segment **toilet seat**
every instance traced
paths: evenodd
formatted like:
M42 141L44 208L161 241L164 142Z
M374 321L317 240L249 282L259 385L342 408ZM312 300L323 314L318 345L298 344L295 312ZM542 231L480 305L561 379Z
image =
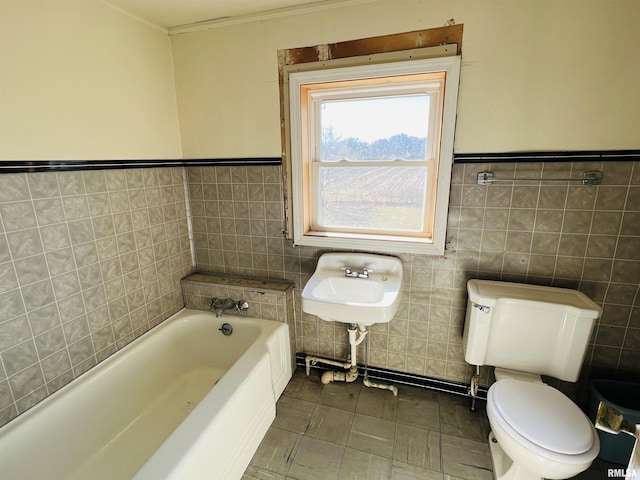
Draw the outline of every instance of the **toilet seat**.
M493 418L514 440L533 451L547 458L565 462L572 457L576 460L584 454L589 454L594 442L594 429L587 417L569 398L554 388L542 383L535 383L512 379L505 379L495 383L488 391L487 407L491 412Z

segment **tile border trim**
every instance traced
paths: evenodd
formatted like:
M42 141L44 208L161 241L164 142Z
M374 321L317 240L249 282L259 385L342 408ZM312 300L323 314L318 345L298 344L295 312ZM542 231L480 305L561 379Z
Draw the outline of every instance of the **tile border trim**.
M41 172L54 171L60 172L67 171L115 169L150 168L205 166L264 166L281 165L282 159L278 157L248 157L244 158L172 159L160 159L138 160L129 159L117 160L74 160L0 161L0 174Z
M592 162L603 161L640 161L640 150L604 150L600 151L543 151L484 153L460 153L454 154L454 163L488 163L511 162L573 162L588 161Z
M0 161L0 174L57 171L61 172L66 171L113 169L146 168L216 166L280 166L282 162L282 157L240 157L234 158L174 159L159 159L137 160L132 159L112 160L17 160ZM600 151L542 151L483 153L453 153L453 163L487 163L510 162L560 162L599 161L640 161L640 150L604 150Z

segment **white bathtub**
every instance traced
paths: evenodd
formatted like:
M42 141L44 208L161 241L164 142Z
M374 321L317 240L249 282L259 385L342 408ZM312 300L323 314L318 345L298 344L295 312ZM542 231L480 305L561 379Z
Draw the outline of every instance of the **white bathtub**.
M190 479L239 479L275 416L275 404L292 375L291 368L288 326L276 321L225 315L219 319L212 313L185 309L175 315L0 429L0 479L14 480L61 479ZM233 325L233 334L225 337L218 329L225 322Z

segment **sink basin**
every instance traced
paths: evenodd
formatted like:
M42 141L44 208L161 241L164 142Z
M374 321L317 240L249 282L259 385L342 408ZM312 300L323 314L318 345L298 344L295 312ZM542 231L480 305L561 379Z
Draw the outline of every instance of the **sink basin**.
M396 257L383 255L348 253L326 253L320 257L316 270L302 292L302 311L315 315L324 320L351 323L367 326L377 323L390 322L399 307L403 272L402 262ZM345 270L348 266L354 275L369 269L368 278L350 277L345 276Z

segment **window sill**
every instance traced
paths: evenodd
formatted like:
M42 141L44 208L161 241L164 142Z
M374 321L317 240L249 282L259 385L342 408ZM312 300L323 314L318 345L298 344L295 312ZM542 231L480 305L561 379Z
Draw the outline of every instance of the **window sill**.
M319 247L323 248L359 250L387 253L402 253L432 255L444 255L444 235L440 242L422 238L398 237L394 237L374 235L367 235L347 234L320 232L308 232L308 234L294 237L294 245Z

